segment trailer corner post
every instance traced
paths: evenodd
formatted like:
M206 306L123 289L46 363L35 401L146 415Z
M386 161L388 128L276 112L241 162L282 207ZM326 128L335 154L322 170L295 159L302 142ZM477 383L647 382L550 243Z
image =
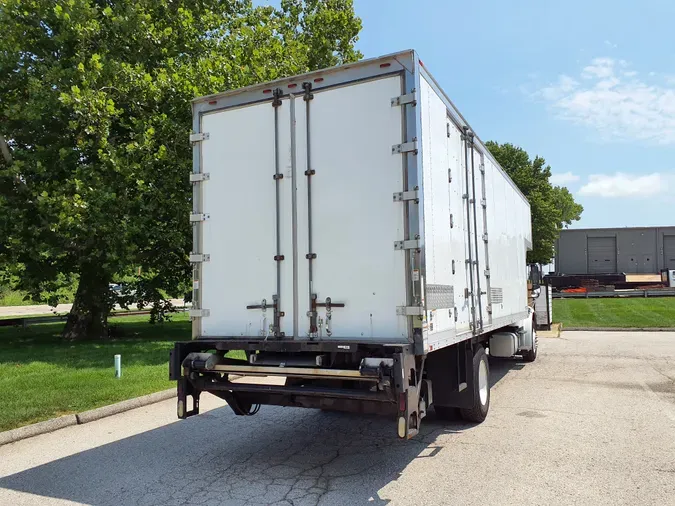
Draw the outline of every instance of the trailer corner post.
M417 197L413 200L408 201L404 208L404 238L417 238L420 247L406 252L406 278L407 306L421 307L422 315L408 319L408 333L411 337L415 355L424 353L423 333L415 318L422 322L425 317L425 283L426 279L424 245L425 230L424 221L424 182L422 174L422 162L423 148L420 135L421 131L421 119L420 108L416 105L421 99L420 67L421 63L416 52L412 51L410 55L411 59L411 67L404 71L401 87L401 96L411 96L415 99L402 105L401 110L401 118L403 125L403 143L409 140L416 140L417 150L404 153L402 162L404 192L417 191Z
M193 162L192 171L189 180L192 185L192 211L189 217L192 228L193 246L188 259L192 265L192 309L189 314L192 321L192 339L201 338L203 330L202 319L210 314L209 309L203 308L203 288L202 283L204 262L210 261L211 255L204 252L204 223L211 219L210 214L204 211L204 190L203 185L210 180L211 174L203 170L203 143L210 139L210 133L203 131L202 118L204 104L192 103L192 132L188 138L192 146Z

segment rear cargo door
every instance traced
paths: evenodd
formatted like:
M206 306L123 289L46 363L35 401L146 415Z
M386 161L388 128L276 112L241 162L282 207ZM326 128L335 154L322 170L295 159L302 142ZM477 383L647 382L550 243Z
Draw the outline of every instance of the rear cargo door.
M401 77L392 76L301 95L295 98L297 172L298 276L299 337L307 337L384 340L407 337L407 317L396 315L396 307L406 305L405 251L395 251L394 242L404 239L404 206L392 200L393 194L403 190L403 156L392 153L392 146L403 140L401 108L392 106L391 98L401 95Z
M300 82L287 89L277 89L278 98L205 114L201 120L201 131L209 135L201 144L201 171L210 175L199 183L202 215L192 217L199 222L200 251L210 257L201 263L200 306L209 312L202 317L200 336L368 339L386 341L408 340L408 317L397 315L397 307L406 305L406 251L395 250L394 243L405 238L405 207L391 198L404 189L403 156L392 153L392 146L403 142L403 121L400 107L392 107L391 99L401 95L401 76L394 75L316 91Z
M289 98L284 98L276 108L270 101L205 114L201 120L202 132L208 133L209 139L201 142L202 171L208 175L208 180L200 183L204 219L201 224L201 250L210 257L202 263L201 289L201 307L208 309L209 314L202 319L201 335L206 336L270 336L276 332L292 336L292 318L278 318L279 329L274 329L275 313L292 315L292 229L290 176L291 172L291 132ZM277 290L278 275L281 289Z

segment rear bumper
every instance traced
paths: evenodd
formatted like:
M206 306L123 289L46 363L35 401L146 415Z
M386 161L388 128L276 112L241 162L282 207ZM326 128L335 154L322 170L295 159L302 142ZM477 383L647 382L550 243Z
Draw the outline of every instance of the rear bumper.
M313 353L326 353L339 355L391 357L396 354L412 354L412 346L405 344L377 344L340 340L323 340L319 341L297 340L267 340L247 338L213 338L209 339L199 339L183 342L176 342L170 354L169 372L171 380L177 380L183 376L182 366L185 359L190 353L200 353L214 350L218 352L226 352L234 350L240 350L248 352L269 352L294 354ZM268 375L274 373L269 369L266 374L257 374L245 373L241 375ZM242 374L233 370L232 374ZM289 374L278 374L285 376Z
M170 379L179 381L179 393L197 398L201 392L209 392L225 399L238 414L248 414L246 407L257 404L325 408L361 412L395 413L398 392L404 383L402 376L397 381L393 358L411 352L411 347L398 345L377 345L340 341L301 341L233 339L201 339L175 343L170 359ZM244 350L248 353L275 353L288 358L288 364L260 365L244 360L228 358L223 355L232 350ZM332 365L323 367L290 365L307 356L311 360L320 354L329 358L325 362ZM358 367L363 357L388 358L389 367ZM242 380L232 381L232 377L281 377L270 384L253 383ZM179 417L184 418L196 413L187 412L179 397ZM237 405L244 408L238 413Z
M398 435L409 438L417 434L420 419L425 415L425 401L420 405L420 395L422 391L421 368L424 358L413 355L413 345L404 344L378 344L338 341L303 341L232 339L200 339L175 343L170 360L170 379L177 380L178 396L178 418L186 418L199 413L199 397L202 392L208 392L225 400L237 415L251 415L256 413L260 405L270 405L314 408L371 414L390 415L398 420ZM246 350L248 360L235 359L224 356L231 350ZM192 409L188 408L192 398Z

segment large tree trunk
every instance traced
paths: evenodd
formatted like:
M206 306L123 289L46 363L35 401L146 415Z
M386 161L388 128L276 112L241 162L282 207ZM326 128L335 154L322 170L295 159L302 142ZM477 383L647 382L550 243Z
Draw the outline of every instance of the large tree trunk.
M108 337L108 315L111 308L110 304L108 280L101 273L83 271L80 275L79 283L74 302L70 312L62 335L66 340L100 339Z

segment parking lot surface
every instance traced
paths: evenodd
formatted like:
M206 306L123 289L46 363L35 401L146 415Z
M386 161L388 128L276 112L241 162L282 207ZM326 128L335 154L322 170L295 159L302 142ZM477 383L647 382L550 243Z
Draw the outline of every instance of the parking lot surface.
M397 440L395 422L386 418L263 406L258 416L237 418L220 400L204 395L201 415L184 421L176 421L174 399L80 426L75 426L0 447L0 504L24 505L79 504L106 505L216 505L275 504L279 505L426 504L632 504L674 504L675 490L675 332L564 332L561 338L541 339L538 361L527 365L518 360L491 360L492 403L488 419L480 425L436 420L433 412L423 421L421 435L410 441Z

